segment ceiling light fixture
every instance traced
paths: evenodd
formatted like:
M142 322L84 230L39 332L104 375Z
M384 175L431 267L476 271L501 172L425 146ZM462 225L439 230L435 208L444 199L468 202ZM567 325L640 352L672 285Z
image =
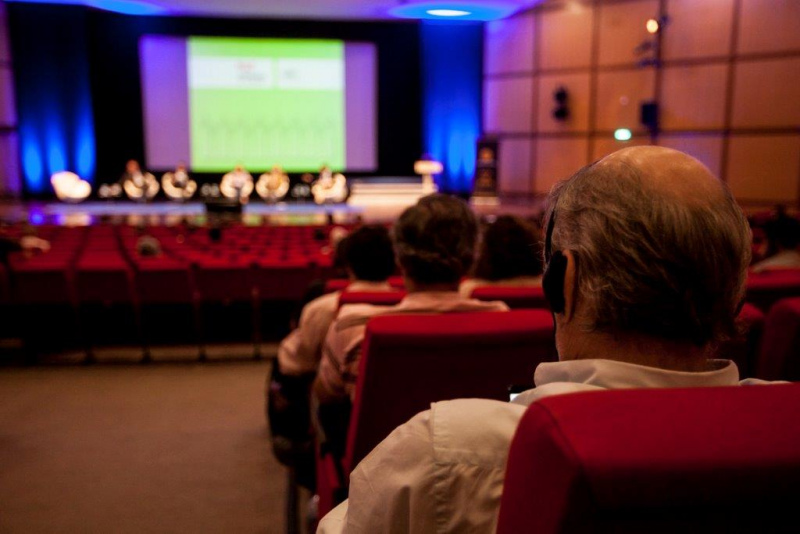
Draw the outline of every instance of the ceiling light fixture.
M429 15L441 17L458 17L467 16L472 13L469 11L453 9L431 9L426 11Z

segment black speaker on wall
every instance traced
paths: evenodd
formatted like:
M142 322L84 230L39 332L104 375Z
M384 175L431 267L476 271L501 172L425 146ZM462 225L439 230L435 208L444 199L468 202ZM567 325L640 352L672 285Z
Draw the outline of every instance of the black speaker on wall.
M652 132L658 131L659 126L659 107L657 102L651 101L641 103L640 116L640 122Z
M553 95L556 105L552 112L554 119L561 121L566 121L569 117L570 113L568 103L569 95L566 88L560 85L554 92Z

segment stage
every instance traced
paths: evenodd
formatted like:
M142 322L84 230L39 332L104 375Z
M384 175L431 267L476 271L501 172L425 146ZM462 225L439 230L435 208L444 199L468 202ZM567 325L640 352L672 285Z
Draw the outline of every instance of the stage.
M204 203L199 201L184 202L158 201L143 203L128 201L88 201L72 204L57 201L47 202L18 202L8 201L0 204L0 219L7 223L29 222L34 225L47 224L78 226L94 224L101 222L136 225L145 224L176 224L185 220L201 225L215 215L208 212ZM391 223L409 206L415 203L414 199L383 198L380 202L315 205L311 203L280 203L272 204L256 201L243 205L241 214L219 214L219 216L236 219L247 225L269 224L274 225L309 225L330 223L349 224L358 222L373 223ZM476 213L483 216L494 216L502 214L512 214L527 217L535 217L541 210L541 201L516 198L507 198L492 204L471 203Z

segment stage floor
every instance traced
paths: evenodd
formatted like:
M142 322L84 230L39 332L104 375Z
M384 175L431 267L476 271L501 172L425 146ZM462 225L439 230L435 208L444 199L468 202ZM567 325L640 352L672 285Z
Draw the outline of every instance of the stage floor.
M0 219L10 223L27 221L33 224L88 225L103 221L120 224L174 224L187 220L199 224L204 223L210 216L202 202L190 202L182 203L163 201L140 203L125 201L90 201L77 204L57 202L8 202L0 204ZM267 204L262 202L253 202L243 206L241 215L226 213L225 217L240 218L244 224L259 224L300 225L333 223L344 224L359 222L374 223L392 222L409 206L408 202L388 202L371 205L292 203ZM528 217L536 216L541 210L541 202L528 199L509 198L492 205L473 204L473 209L479 214L485 216L512 214Z

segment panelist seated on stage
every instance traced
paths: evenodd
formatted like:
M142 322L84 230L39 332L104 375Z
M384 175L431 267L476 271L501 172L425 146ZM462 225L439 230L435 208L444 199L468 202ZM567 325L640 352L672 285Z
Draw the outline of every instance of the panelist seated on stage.
M167 197L173 200L186 200L191 198L195 193L197 189L197 183L190 178L184 163L179 163L174 171L165 173L162 177L162 187Z
M274 165L270 172L261 174L255 188L259 196L266 201L277 201L283 199L289 191L290 183L288 176L279 165Z
M328 166L323 166L320 171L318 178L311 187L311 190L315 203L320 204L328 202L336 202L334 203L344 202L347 198L349 193L345 176L340 173L333 173Z
M51 183L58 199L67 202L79 202L86 199L91 193L91 186L88 182L81 179L77 174L67 171L63 171L54 174L51 178Z
M121 185L126 194L130 199L139 201L152 199L158 192L160 187L158 181L151 173L142 171L139 164L136 160L129 160L126 165L126 169L120 180Z
M223 196L230 199L237 199L243 202L248 200L254 188L253 178L251 174L247 171L241 165L237 165L234 169L223 176L220 185L220 191Z

